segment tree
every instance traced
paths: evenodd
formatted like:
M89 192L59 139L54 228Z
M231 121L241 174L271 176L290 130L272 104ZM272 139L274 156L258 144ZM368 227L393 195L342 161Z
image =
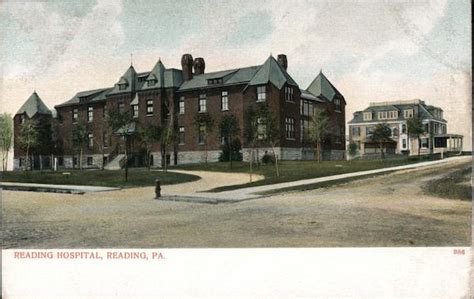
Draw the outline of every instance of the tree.
M388 142L392 141L391 138L391 128L385 123L380 123L375 126L372 136L372 141L373 141L378 144L381 151L381 158L383 159L385 158L384 153L385 144Z
M271 112L267 103L260 106L257 114L259 119L263 122L264 126L264 130L263 139L272 148L273 156L275 160L276 174L278 178L280 176L278 162L278 157L276 154L275 148L279 143L282 135L277 121Z
M35 120L27 119L21 124L19 133L18 138L19 144L21 149L25 150L26 156L26 165L25 169L27 170L31 168L31 162L29 154L31 149L38 145L39 141L39 135L37 129L37 123Z
M222 138L223 138L225 143L223 152L228 152L228 159L230 162L230 168L232 168L233 154L233 144L236 139L236 137L240 131L239 123L238 120L234 114L227 114L223 117L219 126Z
M207 113L197 113L194 118L193 123L196 130L199 136L199 142L204 144L205 158L205 163L207 164L208 155L207 148L207 139L209 134L213 131L215 123L212 117Z
M420 157L421 138L420 138L424 133L425 135L425 128L420 118L416 117L408 120L407 125L408 134L410 138L414 138L417 139L418 143L418 157L420 160L421 156Z
M326 136L328 132L329 126L329 118L324 111L320 110L316 110L314 114L310 119L309 132L309 140L315 145L316 149L316 158L319 164L321 160L321 152L322 142Z
M132 114L128 111L121 111L116 108L111 108L113 109L108 109L106 120L107 123L112 132L119 135L123 137L125 142L125 156L124 179L127 183L128 180L128 170L129 154L131 150L131 141L134 134L135 123L133 121Z
M249 106L246 110L244 116L245 123L244 130L244 135L246 142L249 149L249 169L250 167L249 176L249 181L252 182L252 176L253 168L252 170L254 156L254 152L258 138L258 132L259 126L258 119L258 115L253 106Z
M7 113L2 113L4 114L0 114L0 150L2 153L2 170L5 171L7 170L8 162L8 158L9 152L12 146L12 138L13 134L12 119L11 115Z
M355 157L357 155L358 151L358 145L352 141L351 141L349 145L349 154L351 157Z
M79 164L80 170L82 170L83 160L83 153L84 149L88 146L89 140L89 131L87 127L84 123L80 122L74 126L72 133L72 142L74 147L78 149L79 149L80 153L79 160Z
M150 158L152 146L155 142L160 140L161 136L161 127L158 126L151 123L139 128L137 132L137 136L141 144L144 146L146 154L145 165L146 163L148 170L151 167Z

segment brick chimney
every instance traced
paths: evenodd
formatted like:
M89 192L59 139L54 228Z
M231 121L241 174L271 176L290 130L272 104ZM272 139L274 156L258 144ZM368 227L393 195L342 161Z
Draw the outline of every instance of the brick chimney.
M183 54L181 61L182 71L183 75L183 79L184 81L188 81L192 79L193 77L192 67L193 65L193 58L191 54Z
M193 66L194 68L194 73L195 75L199 75L204 74L205 68L205 63L204 58L200 57L196 57L198 58L195 58Z
M287 56L284 54L279 54L277 58L278 63L282 66L285 71L287 70L288 65Z

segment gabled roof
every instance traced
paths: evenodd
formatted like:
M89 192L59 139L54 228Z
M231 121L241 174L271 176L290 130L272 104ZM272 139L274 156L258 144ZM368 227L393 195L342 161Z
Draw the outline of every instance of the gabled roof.
M279 89L281 89L285 83L295 86L299 86L297 84L291 77L275 59L273 56L270 56L260 68L250 81L248 85L260 85L267 84L269 81Z
M146 79L146 82L141 89L146 90L144 89L160 88L164 86L164 73L166 69L161 60L158 60L154 67ZM149 86L148 82L152 83L155 79L156 83Z
M312 82L308 87L306 90L318 97L322 96L328 100L331 101L337 96L343 98L342 94L336 89L332 83L328 80L321 70L318 75Z
M51 112L35 91L34 91L30 97L27 100L21 107L16 114L16 115L26 113L26 115L30 118L31 118L38 113L41 114L52 114Z
M112 94L129 92L133 92L135 89L137 78L137 74L135 70L132 65L131 65L123 75L122 75L120 79L115 85L111 92L109 92L110 96ZM120 83L121 84L126 84L126 88L121 90L119 88Z

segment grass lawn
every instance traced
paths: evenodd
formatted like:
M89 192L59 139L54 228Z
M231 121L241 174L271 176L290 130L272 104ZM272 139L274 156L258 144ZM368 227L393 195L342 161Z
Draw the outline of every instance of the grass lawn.
M416 157L397 157L385 159L369 160L333 161L322 161L320 164L315 161L279 161L280 176L276 177L275 165L261 165L258 167L254 165L254 173L263 175L266 179L250 183L219 187L209 191L216 192L263 185L293 181L347 173L397 166L427 161L435 158L427 156L420 160ZM216 163L182 165L173 167L172 169L195 170L226 172L236 172L249 173L249 164L245 162L233 162L233 167L231 170L229 162L214 162Z
M468 200L472 200L471 175L472 167L466 167L462 169L454 172L453 172L442 178L430 181L425 187L424 189L426 193L432 195L443 198L455 199Z
M192 181L199 179L198 176L170 172L150 171L144 168L130 168L128 176L128 182L124 182L124 170L69 170L53 172L54 171L30 171L26 172L18 171L11 171L0 174L0 181L5 182L37 183L67 185L87 185L117 187L128 187L153 186L156 179L160 179L162 185L174 184Z

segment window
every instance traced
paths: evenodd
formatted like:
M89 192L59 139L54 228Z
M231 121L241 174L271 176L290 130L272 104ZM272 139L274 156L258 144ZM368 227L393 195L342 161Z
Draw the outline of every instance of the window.
M265 139L266 135L266 123L264 119L260 117L258 118L257 119L257 138L258 140L262 140Z
M153 100L147 100L146 103L146 113L148 116L153 115L154 109L153 104Z
M182 125L180 128L179 126L179 144L184 144L185 142L185 129Z
M152 86L156 84L157 82L157 80L155 79L151 79L147 81L147 86Z
M134 118L138 118L139 114L139 106L137 105L132 105L133 116Z
M334 98L335 111L337 112L341 112L341 100L337 98L335 100Z
M366 127L366 136L369 137L373 134L373 132L374 128L372 127Z
M72 115L72 117L73 123L77 122L78 118L78 108L73 108Z
M201 126L199 127L198 142L200 144L204 144L205 142L205 126Z
M424 149L428 148L428 138L421 138L421 148L425 148Z
M120 99L118 102L118 110L121 114L122 112L123 114L125 107L123 99Z
M409 118L413 118L413 109L406 109L408 110L404 110L404 118L408 119Z
M402 124L402 134L406 134L407 132L407 125L406 124Z
M363 119L364 121L368 121L372 120L372 112L364 112L363 115Z
M399 135L399 129L397 128L393 128L392 134L394 135L392 136L398 137Z
M88 134L88 144L89 148L93 148L94 144L93 138L93 134Z
M300 122L301 124L300 137L303 142L308 141L309 133L309 121L307 120L301 120Z
M93 164L93 157L87 157L87 164L88 166L92 166Z
M352 127L352 136L360 136L360 127Z
M102 135L102 143L104 148L108 147L109 144L108 139L107 133L104 131Z
M63 166L64 165L64 161L63 157L58 157L57 162L57 166Z
M226 91L222 91L221 96L221 109L224 111L229 110L228 105L228 92Z
M293 88L292 88L288 86L286 87L285 88L285 97L286 101L294 102L293 101Z
M221 84L223 83L223 79L221 78L217 78L213 79L209 79L208 81L208 85Z
M207 108L206 106L207 102L206 94L200 94L199 97L199 104L198 111L201 112L206 112Z
M149 160L149 165L152 166L154 165L154 156L151 154L150 153Z
M294 139L295 137L295 122L294 118L287 118L285 119L286 137L288 139Z
M19 167L22 167L23 165L23 158L20 158L19 161Z
M266 100L266 86L258 86L257 89L257 102L261 102Z
M429 123L425 123L427 124L424 124L424 128L426 134L427 133L429 132Z
M92 122L93 120L93 107L91 106L88 107L88 112L87 116L88 122Z
M25 114L21 114L20 117L20 124L23 124L25 122L26 118Z
M77 166L78 164L78 158L77 157L73 157L73 166Z
M407 148L407 139L403 138L405 139L402 139L402 148L405 149Z
M184 114L185 112L185 107L184 96L181 96L179 100L179 114Z
M127 88L127 84L119 84L118 87L119 85L119 90L125 90Z

